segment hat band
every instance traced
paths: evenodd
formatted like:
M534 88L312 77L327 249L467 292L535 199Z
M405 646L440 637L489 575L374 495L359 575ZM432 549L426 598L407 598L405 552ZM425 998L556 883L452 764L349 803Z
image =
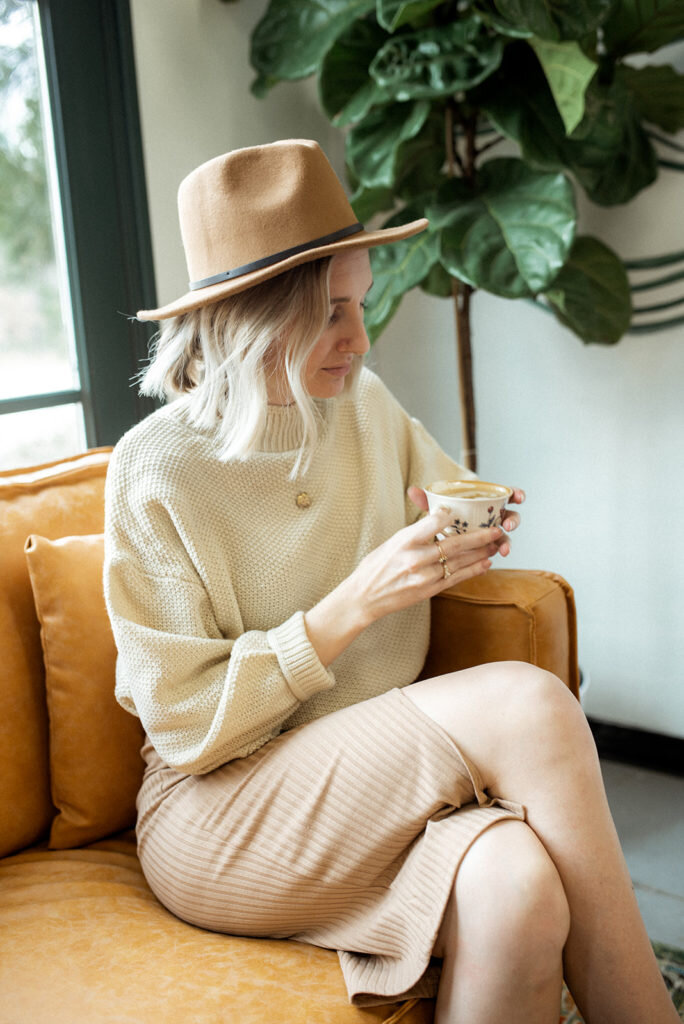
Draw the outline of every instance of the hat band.
M363 230L363 225L358 222L332 233L302 244L276 253L258 260L198 281L189 283L189 290L193 291L216 284L221 283L246 274L275 264L297 254L329 244L349 236Z

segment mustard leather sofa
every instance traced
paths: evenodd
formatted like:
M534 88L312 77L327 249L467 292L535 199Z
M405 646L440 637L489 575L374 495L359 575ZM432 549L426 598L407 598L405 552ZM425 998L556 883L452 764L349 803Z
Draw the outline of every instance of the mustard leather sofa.
M60 462L0 475L0 1024L370 1024L377 1021L428 1024L434 1019L431 1000L415 1000L360 1010L348 1004L335 953L294 942L240 938L202 931L179 920L163 908L147 886L136 857L134 801L142 770L140 722L120 709L113 698L115 651L101 593L103 488L110 450L99 448ZM556 672L577 695L574 603L571 590L559 576L543 572L497 570L447 592L433 602L433 635L426 675L508 657L525 660Z

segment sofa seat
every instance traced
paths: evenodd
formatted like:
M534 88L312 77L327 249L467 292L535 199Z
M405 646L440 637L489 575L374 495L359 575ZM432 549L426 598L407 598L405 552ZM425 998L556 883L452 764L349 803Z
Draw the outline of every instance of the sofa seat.
M327 1024L368 1024L390 1020L410 1024L428 1024L432 1017L432 1002L425 1000L360 1009L349 1004L335 952L296 942L235 937L206 932L177 919L158 902L142 875L132 830L82 848L57 851L38 846L0 860L0 1023L7 1024L98 1024L103 1021L130 1024Z

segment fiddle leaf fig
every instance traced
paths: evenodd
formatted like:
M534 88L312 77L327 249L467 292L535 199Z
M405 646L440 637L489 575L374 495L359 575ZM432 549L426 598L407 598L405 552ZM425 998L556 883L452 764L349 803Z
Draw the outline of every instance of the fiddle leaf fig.
M546 169L567 169L572 172L593 201L603 205L625 203L655 179L657 172L655 153L641 122L632 96L618 75L610 85L599 84L594 77L586 90L584 116L572 135L568 136L543 72L527 44L514 44L508 48L501 81L486 82L478 95L480 106L497 129L520 145L523 157L530 165Z
M376 339L394 314L405 292L425 279L439 259L439 238L435 232L428 230L388 246L380 246L371 250L371 262L373 274L373 286L369 296L369 303L365 318L366 328L372 342ZM420 205L411 205L389 219L383 226L392 227L421 217L423 213Z
M377 53L370 66L371 76L380 86L390 90L398 100L440 98L471 87L486 79L500 64L503 54L504 44L501 38L488 32L478 18L458 20L440 29L425 29L411 34L400 34L390 38Z
M631 299L629 283L624 265L612 250L594 237L580 236L575 240L567 260L550 287L543 292L558 319L586 342L616 343L628 329L631 315Z
M328 50L340 34L358 18L375 9L375 0L270 0L269 6L252 34L250 59L253 66L260 74L253 88L262 92L274 80L303 78L316 71Z
M585 116L573 135L561 148L567 166L573 171L591 199L602 205L613 205L626 202L654 181L657 175L656 157L651 143L643 127L632 96L621 80L617 76L610 85L598 85L593 82L586 95Z
M568 135L578 126L584 114L584 100L586 89L598 68L597 64L586 57L577 42L573 41L557 43L534 37L529 41L542 67Z
M643 119L673 134L684 128L684 75L678 73L670 65L646 66L639 68L622 65L617 68L616 74L631 94L636 108Z
M428 13L442 4L443 0L377 0L377 14L378 20L390 33L403 24L410 23Z
M418 101L410 104L398 103L372 110L361 122L351 129L347 137L346 148L347 163L356 178L365 189L394 186L399 162L405 154L407 142L417 136L424 125L430 113L430 104L426 101Z
M680 0L615 0L610 16L604 26L604 43L610 53L616 56L644 52L651 52L676 40L684 38L684 3Z
M338 125L344 125L361 120L373 106L391 102L394 98L392 91L382 87L371 77L368 68L375 55L389 37L373 18L355 20L340 36L327 53L322 62L318 82L320 102L327 115Z
M481 287L498 295L514 298L533 295L547 287L557 275L568 255L575 235L576 215L572 188L565 175L534 172L519 159L503 158L487 162L480 171L477 187L473 190L462 180L450 180L440 190L435 203L426 213L435 228L441 228L441 262L451 274L475 287Z
M552 4L543 0L495 0L496 7L502 16L511 24L524 27L538 37L552 41L569 40L580 40L598 28L608 15L615 0L556 0Z
M390 209L394 204L394 190L388 187L365 188L361 184L349 199L358 220L363 223L369 220L378 213Z
M432 267L425 278L420 283L420 287L425 293L439 297L445 298L453 296L453 288L454 282L452 277L440 262L436 262Z

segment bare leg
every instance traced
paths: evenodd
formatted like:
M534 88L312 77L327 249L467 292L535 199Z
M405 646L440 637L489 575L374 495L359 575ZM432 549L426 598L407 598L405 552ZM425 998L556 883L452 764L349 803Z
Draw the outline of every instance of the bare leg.
M580 706L560 681L550 674L521 662L501 662L415 683L404 691L419 708L441 725L479 769L489 793L525 804L529 823L557 868L570 910L571 926L565 949L565 975L572 994L588 1024L680 1024L665 988L638 908L607 802L593 739Z
M453 895L448 905L434 952L444 958L434 1024L500 1024L504 1005L507 1024L558 1024L562 979L562 953L569 929L569 911L559 876L539 840L524 822L505 820L485 831L467 852L457 874Z

